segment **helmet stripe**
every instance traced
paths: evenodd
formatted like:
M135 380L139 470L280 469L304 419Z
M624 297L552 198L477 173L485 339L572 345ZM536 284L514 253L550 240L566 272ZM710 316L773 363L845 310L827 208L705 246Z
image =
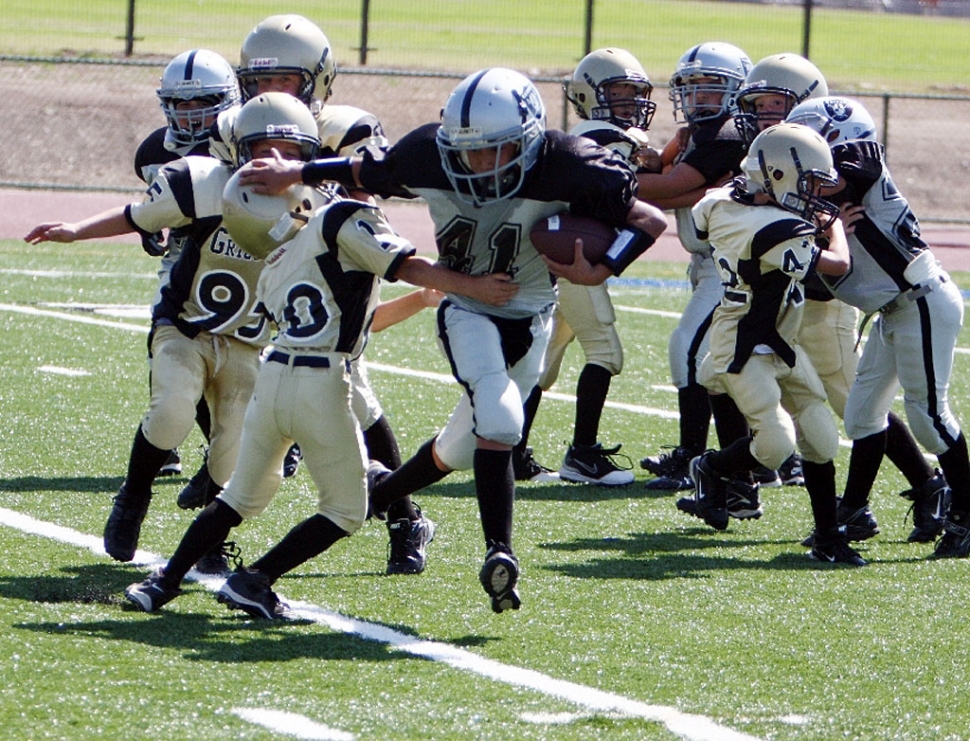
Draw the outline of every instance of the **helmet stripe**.
M194 61L198 50L192 50L189 55L185 65L184 79L188 81L193 79L193 73Z
M471 125L470 118L470 111L473 98L478 85L483 77L490 71L486 69L479 72L472 80L468 86L462 104L460 114L460 124L462 128L467 128Z

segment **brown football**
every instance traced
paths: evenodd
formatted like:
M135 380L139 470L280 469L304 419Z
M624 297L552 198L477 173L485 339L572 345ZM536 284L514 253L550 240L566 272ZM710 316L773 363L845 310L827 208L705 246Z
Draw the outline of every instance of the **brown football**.
M575 239L583 239L583 255L593 265L601 261L617 236L615 229L595 219L566 212L562 212L542 219L533 226L530 232L530 240L539 253L559 263L569 264L573 263Z

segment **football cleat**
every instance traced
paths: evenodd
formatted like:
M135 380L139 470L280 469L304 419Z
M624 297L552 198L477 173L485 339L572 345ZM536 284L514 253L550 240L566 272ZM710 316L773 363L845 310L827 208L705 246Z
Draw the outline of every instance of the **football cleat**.
M289 606L282 602L271 588L271 584L268 577L256 570L248 569L239 569L230 575L216 593L217 600L231 608L241 610L253 617L272 620L285 618Z
M841 498L837 498L837 508L836 513L838 526L845 528L847 540L859 542L872 538L880 532L878 524L867 504L861 508L845 507ZM801 542L803 546L809 547L813 545L815 534L814 530Z
M509 609L518 610L522 604L516 588L519 572L518 561L509 547L501 543L496 543L489 548L479 575L480 582L491 599L491 605L494 612L499 613Z
M708 525L717 530L725 530L728 524L729 514L727 508L726 480L717 474L710 468L709 461L712 450L692 459L690 463L690 473L695 486L694 503L697 511L696 515L705 521Z
M164 477L179 475L182 473L182 468L180 456L177 448L171 451L165 462L159 470L157 476Z
M778 469L778 475L781 481L784 486L804 486L805 481L803 471L801 456L796 452L791 455Z
M195 563L194 567L200 574L219 576L229 576L232 572L234 567L238 568L242 566L241 551L234 541L226 541L213 548Z
M658 477L682 477L686 474L690 461L697 454L679 446L667 452L662 453L656 456L648 456L640 460L640 466L644 469Z
M826 532L824 536L816 535L813 539L812 547L808 555L813 560L824 563L840 563L855 566L863 566L867 563L857 552L848 545L849 540L846 526L841 525Z
M652 491L677 491L693 489L694 483L689 474L686 468L682 476L660 476L650 480L645 483L645 489Z
M129 585L124 592L126 599L144 612L153 612L183 593L181 589L177 587L173 588L165 586L162 582L164 572L163 568L158 568L143 581Z
M908 542L931 542L943 532L945 515L951 499L951 491L940 471L936 470L933 476L918 489L910 489L899 494L903 498L912 501L911 509L914 527L907 539Z
M751 471L755 482L760 486L770 488L781 487L783 483L777 471L770 469L765 466L760 466Z
M513 449L512 458L514 477L516 481L539 483L546 483L560 480L558 473L541 465L535 460L532 447L528 447L520 452Z
M970 528L967 523L970 519L970 513L949 511L946 515L942 537L937 541L933 554L933 558L967 558L970 553Z
M207 497L207 492L211 483L206 460L177 496L177 507L188 510L201 508L208 504Z
M145 496L132 495L123 484L118 493L113 499L114 503L105 526L103 537L104 548L107 554L117 561L128 562L133 559L139 540L141 526L147 513L152 496L151 491Z
M298 444L294 443L289 449L283 463L283 474L284 478L289 478L295 475L297 471L302 458L302 454Z
M420 574L425 569L427 544L434 540L435 524L418 510L419 519L413 521L406 518L387 522L389 538L387 566L386 573L390 575L405 574Z
M746 482L736 477L732 477L725 483L726 505L729 516L741 520L758 519L764 514L760 502L758 485ZM695 496L680 498L676 503L678 510L699 518L702 518L697 509Z
M578 483L588 483L606 486L623 486L633 483L632 462L626 465L617 463L616 457L620 449L620 445L610 448L604 448L600 442L592 446L571 445L568 449L562 466L559 471L559 477L563 480Z

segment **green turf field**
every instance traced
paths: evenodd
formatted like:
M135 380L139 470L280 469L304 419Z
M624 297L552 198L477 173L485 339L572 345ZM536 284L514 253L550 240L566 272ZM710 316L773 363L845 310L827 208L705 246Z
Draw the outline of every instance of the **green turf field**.
M374 68L406 68L466 72L484 66L506 65L536 74L569 72L584 50L586 3L504 0L483 3L476 0L388 0L369 4L367 67ZM826 73L831 89L867 91L967 92L969 19L826 8L816 3L811 22L810 56ZM592 47L619 46L634 52L655 81L665 83L683 51L702 41L723 40L742 47L754 61L779 50L803 52L804 10L798 5L767 5L696 0L600 0L594 4ZM0 35L0 54L63 54L115 58L124 53L128 3L123 0L81 4L68 0L5 0ZM155 55L166 59L187 48L204 46L236 61L241 41L257 22L271 13L293 12L293 8L258 0L170 0L164 3L142 0L134 4L134 56ZM300 11L324 28L340 65L355 66L360 62L362 3L358 0L338 0Z
M929 545L906 545L908 528L901 476L884 467L872 503L883 533L860 548L871 565L861 569L818 567L798 544L811 527L806 493L798 487L764 492L765 517L715 533L674 509L674 498L645 491L642 476L628 489L525 485L518 489L515 545L523 566L521 611L494 615L476 578L483 552L473 487L467 474L456 474L416 497L438 528L425 574L415 577L383 577L387 534L377 521L278 582L276 589L306 618L293 624L265 624L228 611L198 582L158 614L135 613L121 597L126 584L142 578L148 566L117 564L96 551L111 499L123 477L131 439L148 401L145 308L155 288L154 265L136 245L28 245L0 241L0 336L5 355L0 397L0 551L0 727L9 739L636 739L754 739L829 741L833 739L966 739L970 709L965 680L970 653L963 639L970 593L967 561L928 562ZM614 384L602 427L604 442L620 442L634 460L676 439L675 394L667 387L666 340L687 297L681 266L639 262L613 291L627 355L626 369ZM428 312L375 337L368 351L371 378L407 456L442 424L458 394L433 341L432 314ZM303 469L285 484L267 511L235 533L245 556L259 555L315 507L311 484ZM192 516L174 506L184 476L159 482L140 545L150 554L169 556ZM541 407L533 438L539 460L557 465L570 430L572 405L550 397ZM950 395L957 415L970 421L970 337L964 329ZM580 361L575 349L556 391L571 395ZM201 462L196 431L182 449L188 474ZM970 273L953 276L970 288ZM847 450L837 462L844 477Z

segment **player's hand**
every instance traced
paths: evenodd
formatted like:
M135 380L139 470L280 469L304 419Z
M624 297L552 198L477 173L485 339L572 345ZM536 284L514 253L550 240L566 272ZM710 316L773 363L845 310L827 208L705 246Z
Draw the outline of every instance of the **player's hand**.
M520 287L512 281L512 275L505 273L492 273L476 277L468 296L491 306L505 306L517 293Z
M583 239L576 239L574 249L574 258L572 264L558 263L543 255L540 255L546 264L550 272L557 277L563 278L576 285L598 285L607 279L612 273L605 265L592 265L586 258L583 251Z
M854 204L848 203L840 210L840 219L844 228L846 235L854 234L855 229L855 224L863 218L865 214L864 206L860 204Z
M47 222L35 226L23 239L30 244L36 244L47 241L66 243L74 242L76 238L76 228L74 224L61 222Z
M252 186L253 192L260 194L276 194L282 192L291 185L301 182L303 161L284 159L274 147L271 158L255 159L244 165L239 171L239 181L241 185Z
M446 295L442 292L434 288L426 287L420 290L419 294L423 303L426 308L433 308L438 306L445 296Z
M636 150L632 157L631 161L645 172L656 174L662 173L664 165L661 153L649 146L645 146Z

